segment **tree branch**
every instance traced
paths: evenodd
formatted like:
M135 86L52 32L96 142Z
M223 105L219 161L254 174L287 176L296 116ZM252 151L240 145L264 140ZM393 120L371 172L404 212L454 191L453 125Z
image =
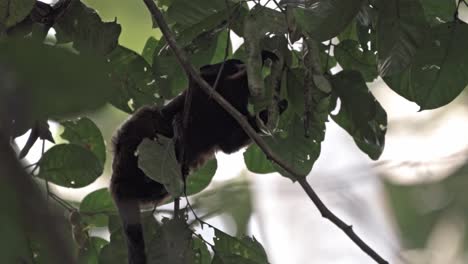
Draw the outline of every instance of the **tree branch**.
M378 263L383 264L389 263L385 260L360 238L353 230L351 226L345 223L328 209L315 192L306 180L306 176L295 171L290 165L285 162L278 156L271 149L249 124L245 116L240 113L218 93L203 79L189 62L188 58L184 51L178 45L175 39L156 4L151 0L143 0L154 19L158 25L167 42L176 56L180 64L200 86L200 88L212 98L235 119L247 134L262 150L267 157L269 159L277 164L289 173L293 175L297 180L309 197L321 213L323 217L328 219L347 234L350 239Z

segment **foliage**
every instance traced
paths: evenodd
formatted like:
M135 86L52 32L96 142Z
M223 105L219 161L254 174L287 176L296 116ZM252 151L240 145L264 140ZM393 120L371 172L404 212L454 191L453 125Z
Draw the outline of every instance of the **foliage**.
M225 56L241 58L246 62L254 112L258 113L272 105L277 98L288 99L289 106L266 139L268 144L285 162L305 176L309 173L320 154L320 146L325 136L325 124L330 117L352 137L357 146L372 159L378 159L384 149L387 118L385 110L373 96L366 83L382 77L389 87L403 97L416 103L424 110L445 106L461 93L468 83L468 25L458 19L455 1L423 0L327 0L281 1L281 5L273 8L257 5L250 7L242 0L166 0L158 2L178 42L196 67L221 62ZM121 16L112 13L121 2L104 6L94 1L64 0L53 6L30 0L0 0L0 128L9 138L16 138L31 128L39 129L21 153L25 156L36 139L52 140L45 121L57 121L65 128L60 137L68 142L55 145L44 153L31 173L39 181L76 189L89 185L102 175L106 159L110 161L100 129L86 114L108 103L129 114L146 104L162 105L186 88L187 78L166 41L148 29L153 36L136 41L145 45L141 53L138 48L123 45L130 42L127 33L138 28L120 25ZM214 245L202 240L184 220L175 218L157 222L147 213L143 213L150 263L269 263L265 251L255 238L243 237L251 211L250 197L246 186L233 184L217 188L221 194L207 193L198 200L195 207L216 214L223 210L233 215L240 232L236 238L214 228ZM90 193L76 208L47 190L47 194L70 211L69 227L80 263L121 263L126 257L122 229L108 190L103 189ZM152 178L164 184L173 196L182 194L184 185L171 141L162 137L154 141L146 139L138 149L140 167ZM293 180L297 179L271 162L255 144L244 153L245 163L250 171L258 173L278 172ZM47 263L49 255L40 254L41 239L26 238L12 242L9 254L0 254L0 263L11 263L12 258L34 252L45 259L37 263ZM216 171L217 165L215 160L208 163L189 178L186 184L188 194L196 194L208 186ZM12 201L9 217L0 218L0 226L12 227L4 232L22 232L17 217L21 205ZM261 50L267 50L276 54L282 64L279 72L274 64L261 65ZM229 29L245 39L245 43L233 54L229 38ZM110 241L91 236L89 230L95 227L107 227L111 234ZM0 187L8 200L14 201L17 194L8 191L7 182ZM393 200L405 198L408 193L397 188L391 191ZM411 228L423 228L402 217L401 226ZM425 241L425 236L408 243L419 245ZM289 45L303 42L302 48L292 49ZM140 12L139 16L150 22L148 13ZM47 35L51 27L56 31L55 36ZM111 21L101 18L104 12ZM228 207L229 201L238 206Z

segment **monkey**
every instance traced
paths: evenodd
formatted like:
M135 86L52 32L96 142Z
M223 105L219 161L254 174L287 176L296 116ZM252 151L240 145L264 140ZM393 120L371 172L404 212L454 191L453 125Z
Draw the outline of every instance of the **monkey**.
M111 192L121 218L126 239L129 264L146 264L145 246L140 216L140 203L153 203L157 205L169 196L163 184L157 182L146 176L138 166L138 158L135 154L138 146L144 138L157 139L158 135L173 139L177 160L183 163L180 168L196 169L214 156L215 152L220 151L230 154L250 144L251 140L233 117L203 91L195 81L189 77L189 87L192 91L188 123L184 134L183 122L184 106L187 89L163 107L153 106L144 106L137 110L128 120L124 122L113 137L114 155L112 167L113 171L110 186ZM216 83L218 72L222 69L216 88L217 92L244 116L255 131L260 132L254 115L250 114L248 110L249 89L245 65L241 60L231 59L221 63L200 67L200 74L205 81L212 86ZM276 60L276 55L270 52L262 52L262 61L267 59ZM283 100L277 105L281 114L287 106L287 101ZM268 117L266 110L259 114L261 120L266 122ZM183 147L184 157L179 157Z

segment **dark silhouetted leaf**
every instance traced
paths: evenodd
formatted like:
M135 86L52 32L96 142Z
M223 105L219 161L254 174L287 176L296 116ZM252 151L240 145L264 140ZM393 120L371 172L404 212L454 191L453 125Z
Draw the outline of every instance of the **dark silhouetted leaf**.
M419 0L387 0L385 1L380 1L379 10L379 17L377 27L378 69L380 76L389 76L401 72L407 68L412 61L416 52L422 45L427 35L427 31L429 27L424 16L423 10Z
M385 82L396 92L407 99L417 103L421 108L421 110L432 109L442 106L450 102L461 93L468 83L468 42L468 24L460 22L441 24L432 29L433 37L430 41L427 41L424 47L418 51L414 60L408 69L401 74L384 78Z
M111 103L118 108L128 113L130 113L144 105L153 104L162 104L163 100L159 94L159 86L150 65L138 54L124 47L119 46L110 54L108 58L111 68L111 77L114 91Z
M351 40L346 40L339 43L339 45L335 47L334 51L335 59L339 62L343 69L348 70L356 70L361 72L367 82L372 82L377 76L377 67L376 56L370 51L360 49L360 46L358 42Z
M82 111L92 110L104 104L110 98L110 83L107 77L108 68L100 59L84 55L79 56L63 49L45 45L39 45L29 42L10 41L0 43L0 69L0 73L8 73L3 80L9 80L7 89L0 89L1 113L10 113L10 117L15 121L15 133L20 134L32 126L38 120L45 120L51 118L59 118Z
M339 97L341 104L339 113L336 115L332 115L333 120L344 129L353 137L356 144L359 148L367 154L370 158L375 160L379 158L385 146L385 136L387 129L387 116L385 111L370 92L363 78L359 72L353 71L343 71L332 77L333 92Z
M0 0L0 24L7 28L15 25L23 20L30 12L33 9L35 1L33 0Z
M54 25L54 29L56 30L56 36L59 43L72 42L74 48L81 52L103 55L106 55L118 46L118 38L121 32L121 26L115 22L103 22L95 10L87 7L86 5L79 1L71 1L70 6L66 8L66 11L59 18Z
M420 0L424 10L425 15L430 24L434 25L435 24L439 24L453 21L455 10L456 12L456 1L451 1L429 0Z

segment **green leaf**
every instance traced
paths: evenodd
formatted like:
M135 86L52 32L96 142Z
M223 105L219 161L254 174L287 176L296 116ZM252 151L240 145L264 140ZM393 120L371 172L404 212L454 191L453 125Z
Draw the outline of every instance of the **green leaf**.
M88 118L84 117L79 119L71 121L65 121L60 123L65 129L61 136L63 139L67 140L71 143L81 146L93 152L100 161L103 167L105 162L106 156L106 152L104 140L101 132L94 122Z
M114 92L111 103L118 108L128 113L131 113L142 106L150 104L163 104L163 100L159 92L159 84L153 74L152 68L145 60L145 59L135 52L119 45L108 57L108 59L111 69L110 79L112 80Z
M389 76L400 72L407 68L412 61L417 50L421 47L426 36L429 28L428 24L425 19L422 7L419 0L387 0L385 1L380 1L379 10L379 16L377 28L378 69L380 76Z
M215 244L214 248L215 254L212 264L265 264L269 263L266 253L261 244L253 237L245 237L241 239L236 238L229 235L223 232L218 229L215 229Z
M349 24L359 11L364 0L317 0L311 5L302 6L294 8L294 16L297 22L301 27L304 33L311 38L318 41L323 41L328 40L338 35ZM286 4L289 1L285 1Z
M456 11L456 1L451 1L429 0L419 0L423 6L425 15L430 24L433 25L449 22L453 21L454 15Z
M161 88L161 95L167 98L171 98L177 95L188 86L188 80L183 69L180 66L174 54L169 50L165 50L161 52L155 52L155 56L153 59L153 72ZM213 32L209 34L203 34L195 39L188 45L184 47L189 57L192 64L196 67L200 67L209 64L217 63L223 61L227 39L227 31L223 31L221 32ZM227 54L230 55L231 51Z
M217 168L217 161L218 160L214 159L209 161L202 167L198 169L193 173L191 173L187 179L186 183L187 187L187 195L192 195L200 192L208 186L216 172Z
M80 248L79 252L78 253L78 263L83 264L99 264L99 256L101 251L104 246L108 244L109 243L105 240L101 238L97 237L90 237L83 248Z
M271 161L267 159L263 152L256 144L252 144L244 153L243 155L244 157L244 161L248 170L254 173L266 174L267 173L272 173L276 171L272 165Z
M73 42L73 47L80 52L103 55L106 55L118 46L118 38L121 32L121 26L115 22L103 22L95 10L87 7L86 5L79 1L72 1L63 14L55 22L54 26L58 43Z
M177 197L181 195L183 191L183 183L181 169L176 157L174 145L172 140L163 136L160 136L154 141L145 138L139 146L137 150L138 154L138 165L147 176L164 185L166 189L173 197Z
M104 61L94 57L83 55L79 56L63 49L45 45L38 45L30 42L20 41L9 41L0 43L0 56L1 66L6 72L15 73L6 75L2 74L2 81L10 81L1 86L9 89L0 89L0 113L11 113L11 118L15 120L15 129L19 130L32 127L36 120L46 120L50 118L59 118L83 111L90 111L104 104L110 96L110 82L106 76L108 71ZM17 109L20 105L22 109Z
M92 226L107 226L107 215L113 214L117 214L117 211L111 196L107 187L102 189L97 190L87 195L82 201L80 205L80 212L83 217L84 222Z
M337 36L337 37L340 41L341 42L345 40L353 40L357 41L358 39L357 31L357 27L355 19L345 27Z
M442 24L433 28L431 41L427 41L425 45L418 51L414 60L409 67L401 74L384 78L385 81L391 89L407 99L416 103L421 107L421 110L432 109L442 106L450 102L460 94L468 84L468 25L458 20L458 22Z
M321 148L320 144L324 135L325 131L323 130L318 131L314 129L311 129L309 138L306 137L303 123L299 116L295 115L292 120L286 133L276 138L269 138L268 143L275 153L279 154L280 158L292 167L297 172L302 175L307 176L312 169L313 165L319 156ZM298 178L287 172L274 163L274 167L284 176L289 178L294 181ZM324 121L316 125L324 125Z
M167 11L167 15L170 19L179 24L186 27L194 25L199 23L208 17L213 16L213 15L222 11L225 11L226 7L225 1L221 0L196 0L190 1L178 0L174 0L170 6Z
M145 45L143 49L142 56L150 66L153 62L154 53L159 43L159 40L158 40L151 36L151 37L148 38Z
M335 47L334 52L335 57L344 70L356 70L361 72L365 78L366 82L372 82L377 76L377 68L376 57L371 51L365 50L360 49L360 44L356 41L350 40L346 40L339 43L339 45Z
M178 218L172 219L163 219L163 224L160 228L155 238L151 240L147 250L147 258L149 263L156 264L165 264L169 263L174 264L180 264L193 263L195 255L192 249L192 233L184 219Z
M303 69L296 68L288 70L287 75L288 110L282 115L278 129L280 134L265 139L275 153L279 155L281 159L291 166L297 172L303 175L308 175L320 153L320 143L323 141L325 133L325 123L327 120L330 104L330 95L317 89L312 90L311 120L309 130L309 137L305 136L304 122L300 118L304 113L304 98L303 94L305 73ZM243 156L249 169L252 168L254 172L264 173L269 172L270 168L267 164L271 163L260 150L251 149ZM297 178L282 169L277 164L272 164L273 167L284 176L296 180ZM257 164L253 163L260 162Z
M206 0L195 0L189 1L179 0L175 0L167 10L167 17L176 23L175 28L177 28L176 38L179 45L184 47L187 45L198 36L202 34L208 34L214 30L224 27L224 24L228 16L227 11L231 13L238 12L233 3L228 2L229 8L224 0L216 0L212 1Z
M34 6L35 2L34 0L0 0L0 29L2 24L7 28L11 27L15 25L20 22L29 15Z
M194 262L194 264L211 264L211 260L212 260L210 253L206 244L204 241L197 237L196 237L194 238L193 239L193 244L192 248L194 252L195 257Z
M341 102L340 112L336 115L332 115L333 120L350 134L359 148L371 158L375 160L379 158L385 146L385 135L387 128L387 119L386 112L376 100L370 92L361 74L355 71L343 71L332 77L333 92L338 96Z
M75 188L85 187L95 181L103 172L103 166L95 155L87 149L78 145L72 144L59 144L61 145L56 145L47 151L42 157L39 163L40 169L38 176L51 182L64 187Z

